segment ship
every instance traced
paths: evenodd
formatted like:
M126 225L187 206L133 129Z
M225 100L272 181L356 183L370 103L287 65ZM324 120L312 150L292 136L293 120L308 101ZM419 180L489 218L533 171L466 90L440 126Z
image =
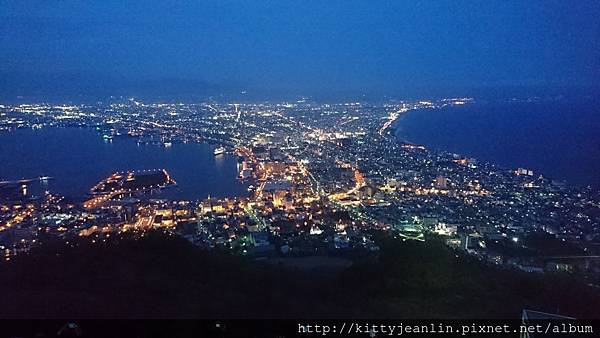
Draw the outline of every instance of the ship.
M223 147L219 147L214 150L214 154L215 156L224 154L225 152L225 148Z

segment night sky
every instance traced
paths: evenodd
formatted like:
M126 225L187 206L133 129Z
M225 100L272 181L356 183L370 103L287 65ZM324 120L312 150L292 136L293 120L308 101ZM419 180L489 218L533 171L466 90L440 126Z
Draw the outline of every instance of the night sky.
M335 1L70 1L51 1L0 1L0 88L5 96L15 95L60 93L75 94L86 91L112 91L127 95L129 90L150 90L156 83L161 88L211 88L217 91L236 91L241 90L299 94L351 92L398 94L410 89L458 88L462 89L501 86L596 86L600 75L600 1Z

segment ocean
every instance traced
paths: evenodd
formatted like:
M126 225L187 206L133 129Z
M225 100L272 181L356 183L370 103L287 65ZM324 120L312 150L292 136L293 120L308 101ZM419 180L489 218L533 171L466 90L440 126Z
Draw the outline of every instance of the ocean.
M574 99L556 98L544 100L477 102L461 106L449 106L439 109L430 109L411 111L400 117L395 124L396 136L401 140L423 144L432 148L460 154L499 165L508 168L522 167L531 169L538 174L573 185L600 187L600 99Z

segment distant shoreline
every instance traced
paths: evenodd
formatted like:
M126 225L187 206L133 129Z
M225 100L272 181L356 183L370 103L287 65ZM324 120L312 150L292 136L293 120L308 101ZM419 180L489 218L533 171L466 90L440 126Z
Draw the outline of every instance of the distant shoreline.
M595 106L584 106L588 110L568 107L569 102L504 102L474 103L459 107L446 107L431 109L416 109L408 111L397 118L391 126L390 132L398 142L421 144L432 150L459 154L492 164L497 167L513 169L519 167L525 167L534 170L536 176L540 174L555 181L564 182L570 186L590 186L594 189L600 189L600 136L595 137L591 130L579 127L579 124L594 125L593 120L588 122L589 116L594 117ZM452 114L439 114L433 118L433 114L438 114L441 110L452 110ZM513 115L519 118L517 123L512 119ZM596 120L600 124L600 117L595 116ZM594 153L594 144L599 146ZM514 109L505 110L507 105ZM570 117L575 114L580 114L575 117Z

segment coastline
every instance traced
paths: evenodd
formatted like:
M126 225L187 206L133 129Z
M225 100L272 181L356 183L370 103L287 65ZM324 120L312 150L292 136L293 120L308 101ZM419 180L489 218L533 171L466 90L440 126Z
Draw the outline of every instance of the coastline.
M217 159L213 153L213 145L206 143L173 143L171 147L137 144L135 139L124 135L110 140L102 139L102 134L93 128L69 127L47 127L33 130L29 128L0 132L0 138L6 139L5 147L12 155L5 163L0 174L8 179L18 179L22 177L37 177L39 173L54 177L48 188L47 184L31 186L35 192L46 190L58 193L75 200L83 199L92 186L117 171L124 171L166 168L179 184L163 192L164 196L176 199L188 199L193 200L205 198L209 194L213 196L247 196L247 184L237 181L237 160L234 156L226 155ZM21 133L25 140L10 142L12 136L7 133ZM33 147L34 143L44 145Z
M555 181L581 187L590 186L597 191L600 187L600 178L593 168L600 168L599 154L593 152L593 143L600 143L600 137L590 140L590 130L583 128L574 128L578 121L564 121L560 114L570 116L571 110L563 111L559 109L567 104L562 102L555 107L546 102L513 102L485 103L474 102L460 107L453 106L430 109L416 109L407 111L396 118L387 131L399 142L414 144L421 144L436 151L458 154L505 169L526 168L533 170L536 176L540 174ZM530 123L503 123L500 113L508 116L521 114L521 119ZM542 109L549 105L555 109L549 113ZM561 130L564 125L568 125L569 132ZM554 134L566 136L553 138ZM582 164L574 167L572 163ZM524 116L526 111L530 116ZM506 139L507 134L512 136Z

